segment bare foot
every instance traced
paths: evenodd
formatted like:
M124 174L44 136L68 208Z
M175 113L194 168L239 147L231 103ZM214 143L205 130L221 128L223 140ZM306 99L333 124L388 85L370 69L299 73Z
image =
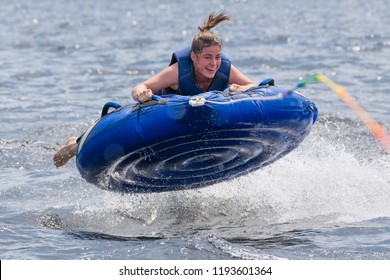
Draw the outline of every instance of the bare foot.
M54 154L53 159L54 165L58 168L64 165L72 158L76 155L77 141L77 137L74 137L74 136L69 138L59 150Z

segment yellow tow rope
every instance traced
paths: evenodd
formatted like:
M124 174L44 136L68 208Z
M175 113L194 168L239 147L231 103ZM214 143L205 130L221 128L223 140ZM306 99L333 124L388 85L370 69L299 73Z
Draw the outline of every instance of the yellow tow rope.
M331 80L323 74L316 74L301 81L296 87L297 88L303 87L307 84L313 82L318 82L322 83L326 85L337 94L340 99L345 103L354 111L355 111L364 124L367 126L371 133L374 137L383 147L390 154L390 136L383 126L370 117L370 115L355 101L352 98L344 88Z

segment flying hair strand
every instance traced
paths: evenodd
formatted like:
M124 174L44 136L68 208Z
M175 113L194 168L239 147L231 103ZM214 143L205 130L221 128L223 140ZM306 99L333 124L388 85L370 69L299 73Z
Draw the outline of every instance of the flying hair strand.
M230 16L227 15L222 12L216 15L214 13L210 13L208 18L201 27L199 26L198 28L200 32L203 32L211 30L213 28L221 22L230 20Z

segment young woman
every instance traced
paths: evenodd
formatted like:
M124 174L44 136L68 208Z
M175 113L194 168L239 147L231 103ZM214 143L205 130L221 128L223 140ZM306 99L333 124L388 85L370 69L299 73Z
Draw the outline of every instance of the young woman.
M223 90L229 87L230 91L243 91L257 85L238 70L221 50L222 45L221 40L211 29L223 21L230 20L230 17L221 12L219 15L210 14L207 21L199 28L199 32L194 36L191 47L180 50L173 54L171 62L169 66L159 73L146 81L134 87L132 91L132 96L135 101L145 102L151 100L153 94L166 93L172 93L184 95L193 95L212 90ZM76 155L77 142L77 138L73 136L69 138L59 150L53 156L54 165L58 168L66 164L70 159Z
M133 88L132 93L134 100L142 102L151 100L153 93L163 92L167 92L185 95L193 95L212 90L224 90L230 85L230 91L243 91L256 85L255 83L239 71L221 51L222 44L220 39L211 29L223 21L230 20L230 17L221 12L219 15L210 14L208 19L200 29L193 39L191 48L186 48L173 54L170 66L166 68L158 74Z

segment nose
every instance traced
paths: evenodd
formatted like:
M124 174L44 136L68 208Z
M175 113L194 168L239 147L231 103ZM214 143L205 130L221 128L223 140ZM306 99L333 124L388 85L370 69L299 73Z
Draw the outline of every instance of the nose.
M212 58L210 63L213 67L214 66L218 64L218 59L216 58Z

